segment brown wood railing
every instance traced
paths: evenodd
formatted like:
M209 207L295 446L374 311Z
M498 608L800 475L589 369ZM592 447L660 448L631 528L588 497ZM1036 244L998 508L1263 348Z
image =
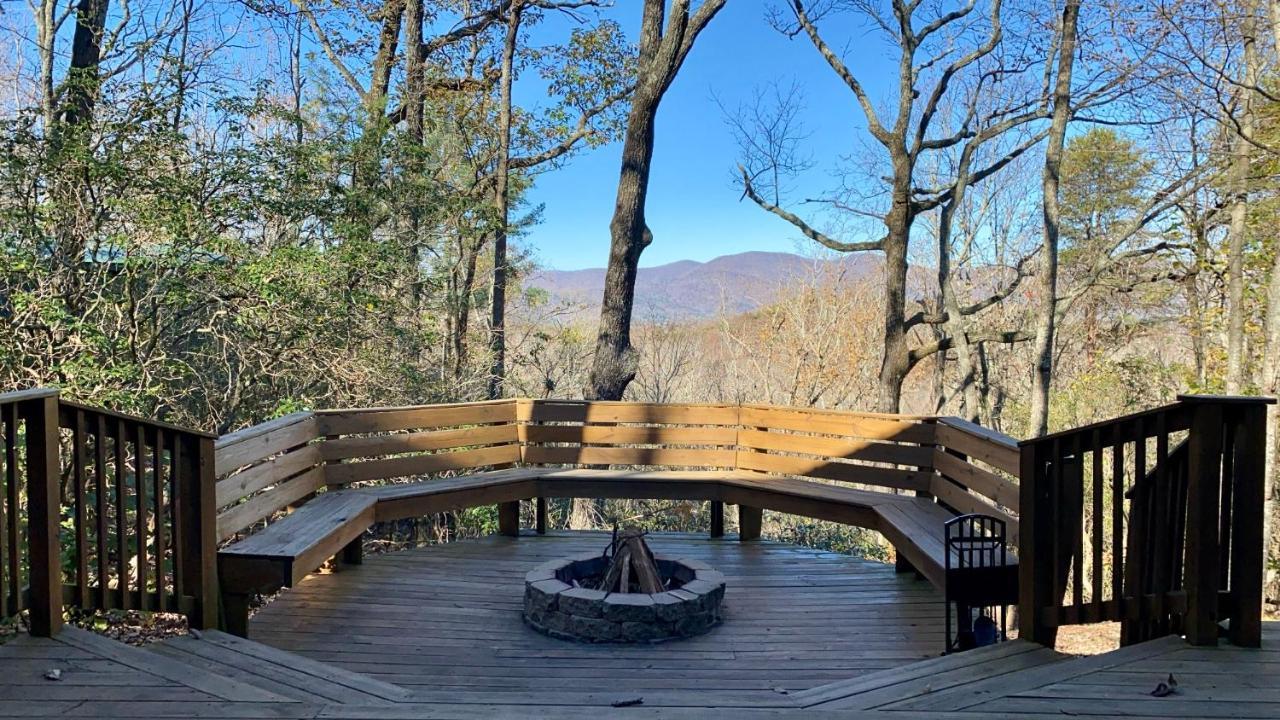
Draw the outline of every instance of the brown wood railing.
M1183 396L1171 405L1021 442L1021 522L1020 633L1023 638L1052 646L1058 626L1121 620L1123 642L1127 644L1182 631L1195 644L1216 644L1220 622L1230 620L1229 640L1238 645L1257 646L1260 642L1265 414L1266 399Z
M746 472L764 477L784 475L934 496L958 512L983 512L1003 518L1017 537L1017 443L1013 439L955 418L935 418L758 405L674 404L511 399L475 403L321 411L296 414L225 436L216 443L220 540L248 530L320 489L517 466L587 467L618 466ZM723 530L722 505L713 502L711 512L713 535ZM538 499L538 528L545 527L545 501Z
M49 635L58 631L64 604L86 609L137 609L185 613L193 627L209 627L217 624L216 538L213 475L213 436L163 423L61 400L53 389L0 394L0 423L4 431L5 539L0 551L6 567L4 615L29 608L33 634ZM24 576L30 583L22 590Z

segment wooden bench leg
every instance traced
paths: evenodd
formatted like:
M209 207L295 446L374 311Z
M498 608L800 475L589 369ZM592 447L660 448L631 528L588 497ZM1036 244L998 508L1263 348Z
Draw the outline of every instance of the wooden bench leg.
M761 508L739 505L739 536L741 541L756 540L760 538L762 525L763 511Z
M498 503L498 512L499 530L500 534L511 537L517 537L519 534L519 521L520 501Z
M710 526L710 538L719 538L724 536L724 502L716 501L709 502Z
M360 565L363 561L363 549L364 533L363 533L342 548L339 557L339 562L344 565Z
M911 563L902 552L895 552L895 572L899 574L911 572L916 572L916 568Z
M536 508L536 530L537 534L542 535L546 533L547 529L547 502L546 498L539 496L535 500Z
M224 591L221 596L225 632L247 639L247 627L249 611L249 595Z

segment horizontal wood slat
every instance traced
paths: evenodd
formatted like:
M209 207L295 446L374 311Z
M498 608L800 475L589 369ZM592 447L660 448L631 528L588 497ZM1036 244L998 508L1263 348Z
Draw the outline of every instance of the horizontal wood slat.
M338 435L451 427L463 425L473 425L514 422L516 418L516 402L512 400L483 403L431 406L378 410L364 410L358 409L318 413L320 435Z
M835 461L788 456L749 451L739 451L737 455L737 467L742 469L834 480L846 482L922 491L928 491L930 472L876 467Z
M913 420L898 420L882 417L843 412L772 408L757 406L743 406L740 413L740 425L801 432L819 433L876 440L888 440L911 443L930 444L934 443L934 432L932 423Z
M222 507L261 490L272 485L280 483L312 467L320 464L321 460L320 448L315 445L309 445L284 454L249 468L217 482L216 487L216 502L218 507Z
M739 410L737 406L718 405L662 404L619 402L547 401L534 400L529 408L528 421L537 422L622 423L649 424L717 425L737 425Z
M321 467L313 467L307 471L220 513L217 518L217 528L219 541L223 541L257 522L268 518L276 512L316 491L324 482L324 475Z
M730 427L647 427L625 426L573 426L567 425L549 426L529 425L525 431L526 440L531 443L562 443L616 445L635 445L644 444L732 446L737 445L738 429Z
M958 418L940 418L936 430L936 440L937 444L964 454L1015 476L1020 473L1020 452L1017 442L1012 439Z
M295 447L306 444L318 437L318 426L313 412L299 412L222 436L215 444L215 475L222 477L241 467L252 464Z
M820 436L750 430L742 430L739 434L739 443L745 448L769 450L837 458L908 465L929 468L932 464L933 452L929 447L878 442L867 440L835 438Z
M974 513L993 516L1005 521L1010 545L1019 546L1019 524L1017 518L943 477L934 475L929 490L938 500L962 514Z
M1002 506L1017 512L1019 505L1019 490L1018 485L996 474L971 464L956 456L939 449L934 452L933 466L943 475L963 485Z
M530 446L525 449L524 461L531 464L636 465L692 467L734 468L735 450L605 447L558 447Z
M457 448L513 443L519 440L518 427L513 424L483 425L452 429L370 436L348 436L328 439L320 445L323 459L329 462L362 457L371 457L412 452L436 451Z
M519 445L509 444L470 450L419 455L337 464L325 465L325 479L328 484L334 485L360 481L406 477L438 472L466 470L517 463L522 458Z

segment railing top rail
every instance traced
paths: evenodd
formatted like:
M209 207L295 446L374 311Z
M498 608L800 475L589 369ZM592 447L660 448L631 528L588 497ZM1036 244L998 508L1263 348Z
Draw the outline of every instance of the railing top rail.
M939 423L961 431L980 439L1011 450L1017 450L1020 441L1010 436L961 418L952 416L940 416L935 419Z
M316 416L316 413L311 411L299 411L275 419L251 426L220 436L215 443L215 450L221 450L296 424Z
M1277 403L1276 398L1263 396L1243 396L1199 394L1182 394L1177 396L1177 400L1181 402L1192 403L1242 404L1257 404L1268 405Z
M520 401L516 398L503 398L505 399L448 403L435 403L401 406L383 406L352 408L337 408L317 409L311 412L318 416L329 415L344 415L360 413L372 413L399 412L435 408L445 409L508 404Z
M884 413L854 410L843 408L823 408L808 406L775 405L762 403L742 403L739 407L755 409L769 409L787 411L817 413L822 414L843 415L853 417L892 420L908 422L912 421L930 423L937 420L937 416Z
M59 390L55 388L48 388L42 387L36 388L0 393L0 404L7 404L55 396L59 395Z
M1119 417L1104 420L1040 436L1019 441L1019 448L1089 434L1095 430L1108 428L1142 419L1150 418L1165 414L1177 413L1186 409L1187 404L1180 400L1173 403ZM1178 428L1171 427L1167 429L1173 430Z
M212 439L218 438L216 434L134 415L118 412L63 399L60 403L62 407L86 412L125 421L162 429L167 431Z

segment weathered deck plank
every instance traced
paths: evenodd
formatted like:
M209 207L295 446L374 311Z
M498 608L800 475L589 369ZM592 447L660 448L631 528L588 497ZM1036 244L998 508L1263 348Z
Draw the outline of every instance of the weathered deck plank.
M545 560L604 547L609 537L601 533L563 533L541 537L485 538L366 559L365 565L307 579L255 616L250 626L250 638L412 689L422 697L518 694L528 699L533 692L590 696L611 685L606 696L643 695L647 704L673 693L671 704L717 702L754 706L770 700L790 705L789 692L934 656L941 648L941 597L928 583L894 573L893 567L848 556L776 543L708 539L704 536L659 534L649 537L657 553L699 559L727 574L726 623L703 637L653 646L578 645L547 638L524 627L520 618L524 572ZM686 693L702 695L704 700L678 699Z

